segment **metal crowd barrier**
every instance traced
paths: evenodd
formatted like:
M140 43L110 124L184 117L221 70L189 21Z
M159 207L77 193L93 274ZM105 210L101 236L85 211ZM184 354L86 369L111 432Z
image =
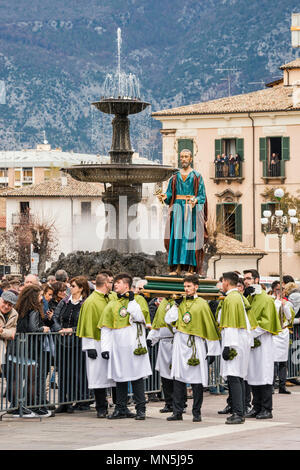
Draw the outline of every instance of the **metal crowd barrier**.
M58 333L40 334L29 333L25 334L17 334L14 340L8 342L7 351L4 361L1 366L0 389L0 412L17 409L22 406L33 409L51 405L70 404L93 401L94 397L92 391L88 389L86 370L86 353L81 351L81 339L74 334L70 336L62 336ZM300 377L300 325L296 325L291 340L288 365L288 378ZM153 374L145 380L145 393L161 393L161 383L159 374L155 369L158 348L156 344L149 352ZM208 386L214 386L218 387L223 383L220 376L220 360L219 358L209 367Z
M293 332L293 333L290 337L290 343L288 363L288 373L287 378L289 379L300 378L300 325L298 324L294 325Z

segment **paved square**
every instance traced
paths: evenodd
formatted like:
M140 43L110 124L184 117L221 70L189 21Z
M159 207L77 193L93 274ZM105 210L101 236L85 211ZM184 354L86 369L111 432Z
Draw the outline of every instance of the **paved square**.
M205 393L202 411L202 423L192 423L191 406L191 399L188 400L188 411L183 417L183 421L175 422L166 422L167 414L161 414L158 410L164 406L162 402L150 402L147 406L147 419L143 421L137 421L130 419L111 421L104 419L97 419L95 410L87 412L76 412L70 415L64 414L41 420L22 420L3 417L0 427L2 429L0 445L1 450L25 449L72 450L88 449L95 450L139 450L143 449L160 450L196 450L275 449L300 449L299 417L300 401L300 386L289 387L293 395L281 395L277 393L273 396L273 420L264 420L248 419L244 425L225 425L226 416L217 414L218 410L224 408L227 396L216 396Z

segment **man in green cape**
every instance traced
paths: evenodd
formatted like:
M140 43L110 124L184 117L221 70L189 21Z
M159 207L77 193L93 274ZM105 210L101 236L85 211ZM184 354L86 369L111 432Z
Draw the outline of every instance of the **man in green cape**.
M117 298L109 303L104 310L102 318L98 325L101 329L102 353L102 357L108 361L108 378L116 381L116 407L114 413L108 417L111 419L118 419L130 417L134 417L138 420L144 420L146 408L145 403L144 383L143 379L152 373L146 342L145 327L151 327L150 316L148 306L146 301L141 295L136 295L131 291L132 279L130 275L126 273L122 273L114 278L114 289L117 294ZM131 381L133 390L133 397L135 401L137 414L129 413L127 409L128 389L128 382Z
M252 390L253 395L252 410L246 414L246 418L269 419L273 418L272 411L272 389L274 374L274 347L273 336L277 334L282 330L276 308L274 300L271 296L269 296L259 283L260 277L258 271L254 270L244 270L245 280L252 289L252 293L248 296L248 300L251 306L251 313L255 316L258 326L253 332L253 336L255 343L250 355L247 380Z
M219 303L216 314L221 333L222 343L221 376L227 380L229 389L229 402L232 415L227 418L226 424L241 424L245 422L245 384L244 382L247 377L250 349L253 342L251 332L258 325L249 311L251 306L238 290L237 286L239 279L238 275L234 272L227 272L223 274L222 289L226 296L224 300Z
M96 278L96 288L90 296L86 299L81 308L77 328L77 336L82 338L82 350L86 351L87 361L86 360L87 368L88 388L94 390L96 404L97 418L106 418L108 407L106 396L106 388L115 387L115 382L107 377L107 362L101 357L101 338L100 331L97 326L102 317L103 312L109 301L115 297L115 294L111 292L113 276L108 273L99 273Z
M186 383L191 384L193 392L193 422L201 422L201 408L203 400L203 387L207 387L208 383L208 367L214 360L216 355L220 355L220 346L218 329L215 320L207 302L201 298L197 296L197 292L199 284L199 279L197 275L189 275L184 278L184 288L186 296L182 300L179 305L173 305L166 314L165 318L165 322L175 328L175 332L172 356L172 364L171 375L174 380L173 403L173 415L167 418L168 421L182 420L182 415L184 408Z
M174 304L175 300L171 298L163 298L160 303L155 314L152 324L152 328L147 338L147 346L154 346L158 341L159 344L155 368L159 373L160 375L165 403L165 407L160 410L161 413L169 413L173 411L173 379L171 375L172 354L174 334L172 329L165 321L165 316L167 312Z

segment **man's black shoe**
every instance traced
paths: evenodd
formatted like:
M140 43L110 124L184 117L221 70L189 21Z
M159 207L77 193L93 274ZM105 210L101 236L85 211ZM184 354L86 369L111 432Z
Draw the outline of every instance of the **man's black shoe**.
M106 418L108 413L107 410L105 411L97 411L97 418Z
M135 418L136 416L136 414L131 412L129 409L128 409L125 414L126 418Z
M181 414L174 414L167 418L168 421L176 421L181 420L183 419Z
M289 379L289 382L295 385L300 385L300 381L299 378L294 378L296 379Z
M285 388L279 388L279 392L277 393L282 394L291 394L291 392Z
M228 405L222 410L218 411L218 414L228 414L232 413L232 410L230 406Z
M107 416L108 419L124 419L128 417L127 414L123 413L119 412L121 411L115 410L112 414Z
M232 416L228 417L225 422L225 424L241 424L245 422L245 418L244 417L239 415L235 413L233 413Z
M256 418L257 414L259 414L259 412L253 408L244 416L247 418Z
M74 411L72 405L59 405L59 407L55 409L55 414L58 413L58 414L61 413L73 413ZM72 410L73 411L69 411L69 406L71 406Z
M137 412L136 417L135 415L135 420L145 420L146 418L146 416L144 412Z
M273 418L273 416L271 412L266 410L264 410L262 411L256 415L256 419L269 419Z
M173 412L173 408L171 406L165 405L163 409L160 409L160 413L171 413Z
M201 422L202 420L201 415L194 415L193 418L193 422Z

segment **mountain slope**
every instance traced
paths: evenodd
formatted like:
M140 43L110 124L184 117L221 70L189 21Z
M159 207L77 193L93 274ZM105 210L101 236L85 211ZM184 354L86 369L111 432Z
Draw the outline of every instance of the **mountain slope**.
M250 82L267 81L282 75L278 67L296 57L297 51L291 49L290 32L291 13L299 9L299 0L286 0L276 7L271 0L166 0L88 0L43 1L31 0L29 9L27 0L2 0L0 7L0 79L6 82L6 104L0 105L0 139L2 149L29 146L41 141L43 128L51 145L68 150L92 153L108 153L111 140L111 117L101 115L90 103L101 98L101 87L107 73L115 70L117 63L116 29L122 27L122 69L136 74L140 80L143 98L152 103L152 111L225 96L228 92L228 71L215 69L235 68L230 73L231 94L255 90L263 86ZM136 150L153 159L159 158L160 148L159 126L150 116L151 108L132 118L132 141Z

